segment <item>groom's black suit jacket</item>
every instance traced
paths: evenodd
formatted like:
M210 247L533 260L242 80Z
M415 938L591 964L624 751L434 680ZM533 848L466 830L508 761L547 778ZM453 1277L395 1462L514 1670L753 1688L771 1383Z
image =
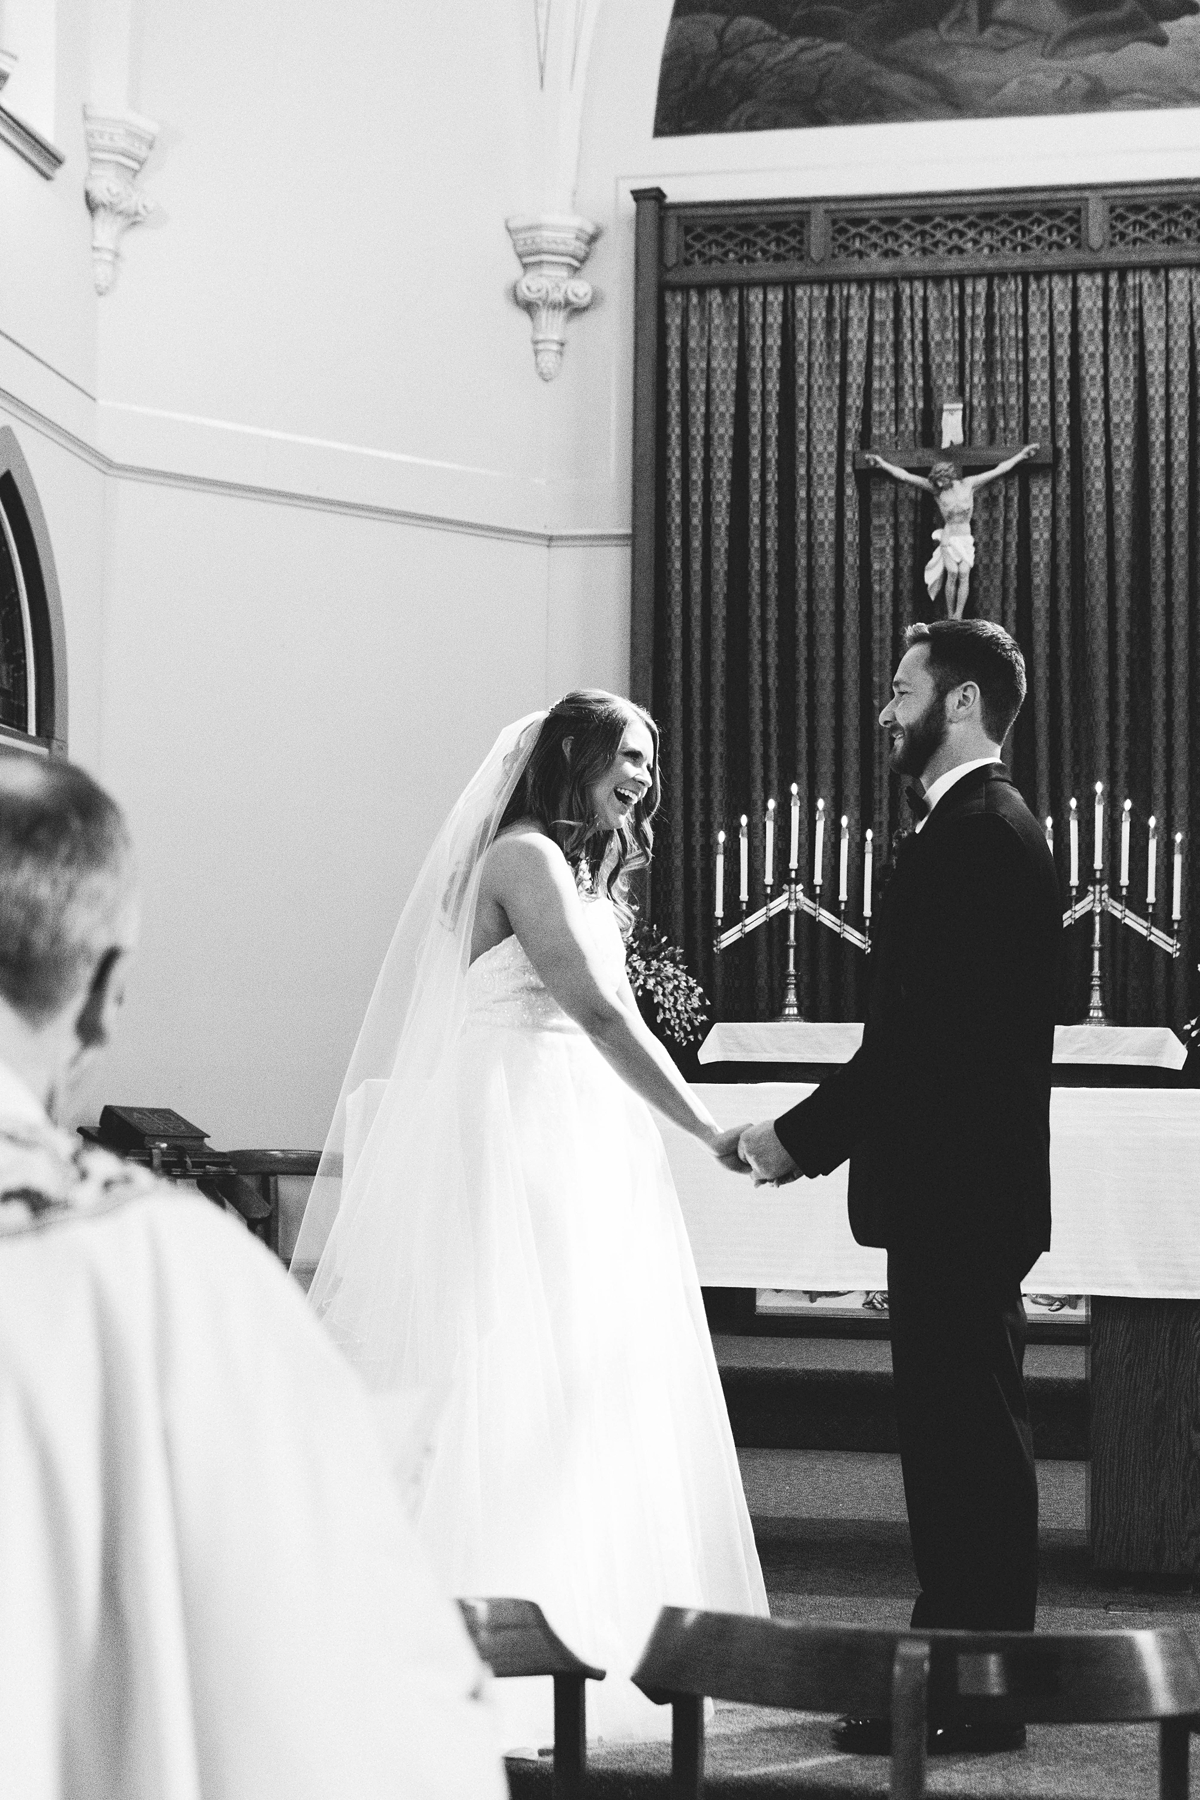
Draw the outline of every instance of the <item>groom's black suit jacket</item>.
M849 1156L849 1214L858 1242L892 1249L928 1243L977 1251L1022 1274L1050 1242L1049 1102L1062 904L1054 864L1041 829L999 763L968 772L936 804L921 832L903 841L877 915L868 1012L861 1049L802 1103L775 1121L775 1132L805 1175L827 1174Z

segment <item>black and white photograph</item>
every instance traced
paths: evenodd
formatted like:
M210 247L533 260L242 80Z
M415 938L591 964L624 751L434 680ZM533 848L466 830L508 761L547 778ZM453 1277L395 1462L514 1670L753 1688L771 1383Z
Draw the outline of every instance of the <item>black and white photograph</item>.
M346 0L342 1L0 0L0 1592L0 1800L920 1800L1200 1800L1200 941L1190 927L1200 895L1200 0Z

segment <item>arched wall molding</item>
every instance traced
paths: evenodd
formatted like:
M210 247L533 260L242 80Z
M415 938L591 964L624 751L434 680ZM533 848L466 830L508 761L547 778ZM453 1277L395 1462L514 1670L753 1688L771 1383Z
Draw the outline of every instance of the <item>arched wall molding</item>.
M37 726L36 742L55 756L67 754L67 648L62 602L48 526L32 475L15 432L9 425L0 427L0 494L20 558L27 591L33 639Z

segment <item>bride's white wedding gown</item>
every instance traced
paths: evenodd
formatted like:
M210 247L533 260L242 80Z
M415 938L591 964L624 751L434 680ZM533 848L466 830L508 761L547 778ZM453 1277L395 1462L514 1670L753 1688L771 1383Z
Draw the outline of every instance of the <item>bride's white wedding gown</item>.
M425 1387L441 1402L433 1449L423 1472L417 1525L446 1584L457 1595L510 1595L536 1599L566 1644L610 1674L588 1690L589 1731L609 1738L667 1735L670 1709L652 1706L628 1679L663 1603L765 1614L766 1597L691 1252L660 1135L651 1115L544 987L519 942L513 936L477 958L467 974L467 1013L453 1052L429 1095L423 1149L395 1174L395 1184L432 1183L433 1206L370 1205L345 1222L340 1281L325 1310L326 1320L376 1388ZM553 1737L550 1682L497 1682L495 1696L506 1744L546 1744ZM585 917L614 976L623 968L624 944L609 901L585 902Z

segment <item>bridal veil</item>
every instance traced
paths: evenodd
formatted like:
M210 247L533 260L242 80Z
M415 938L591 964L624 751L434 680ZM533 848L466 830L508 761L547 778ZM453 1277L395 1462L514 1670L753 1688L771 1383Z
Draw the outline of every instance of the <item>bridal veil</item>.
M398 1170L412 1172L427 1160L432 1120L425 1101L436 1090L438 1073L461 1027L483 856L523 775L546 713L538 710L505 727L450 812L426 858L402 912L378 978L342 1087L293 1253L291 1270L299 1275L316 1266L309 1297L319 1313L325 1313L337 1294L356 1219L379 1179L395 1185ZM414 1180L407 1182L396 1203L429 1206L438 1184ZM455 1220L408 1220L414 1241L435 1226L441 1233L454 1228Z

